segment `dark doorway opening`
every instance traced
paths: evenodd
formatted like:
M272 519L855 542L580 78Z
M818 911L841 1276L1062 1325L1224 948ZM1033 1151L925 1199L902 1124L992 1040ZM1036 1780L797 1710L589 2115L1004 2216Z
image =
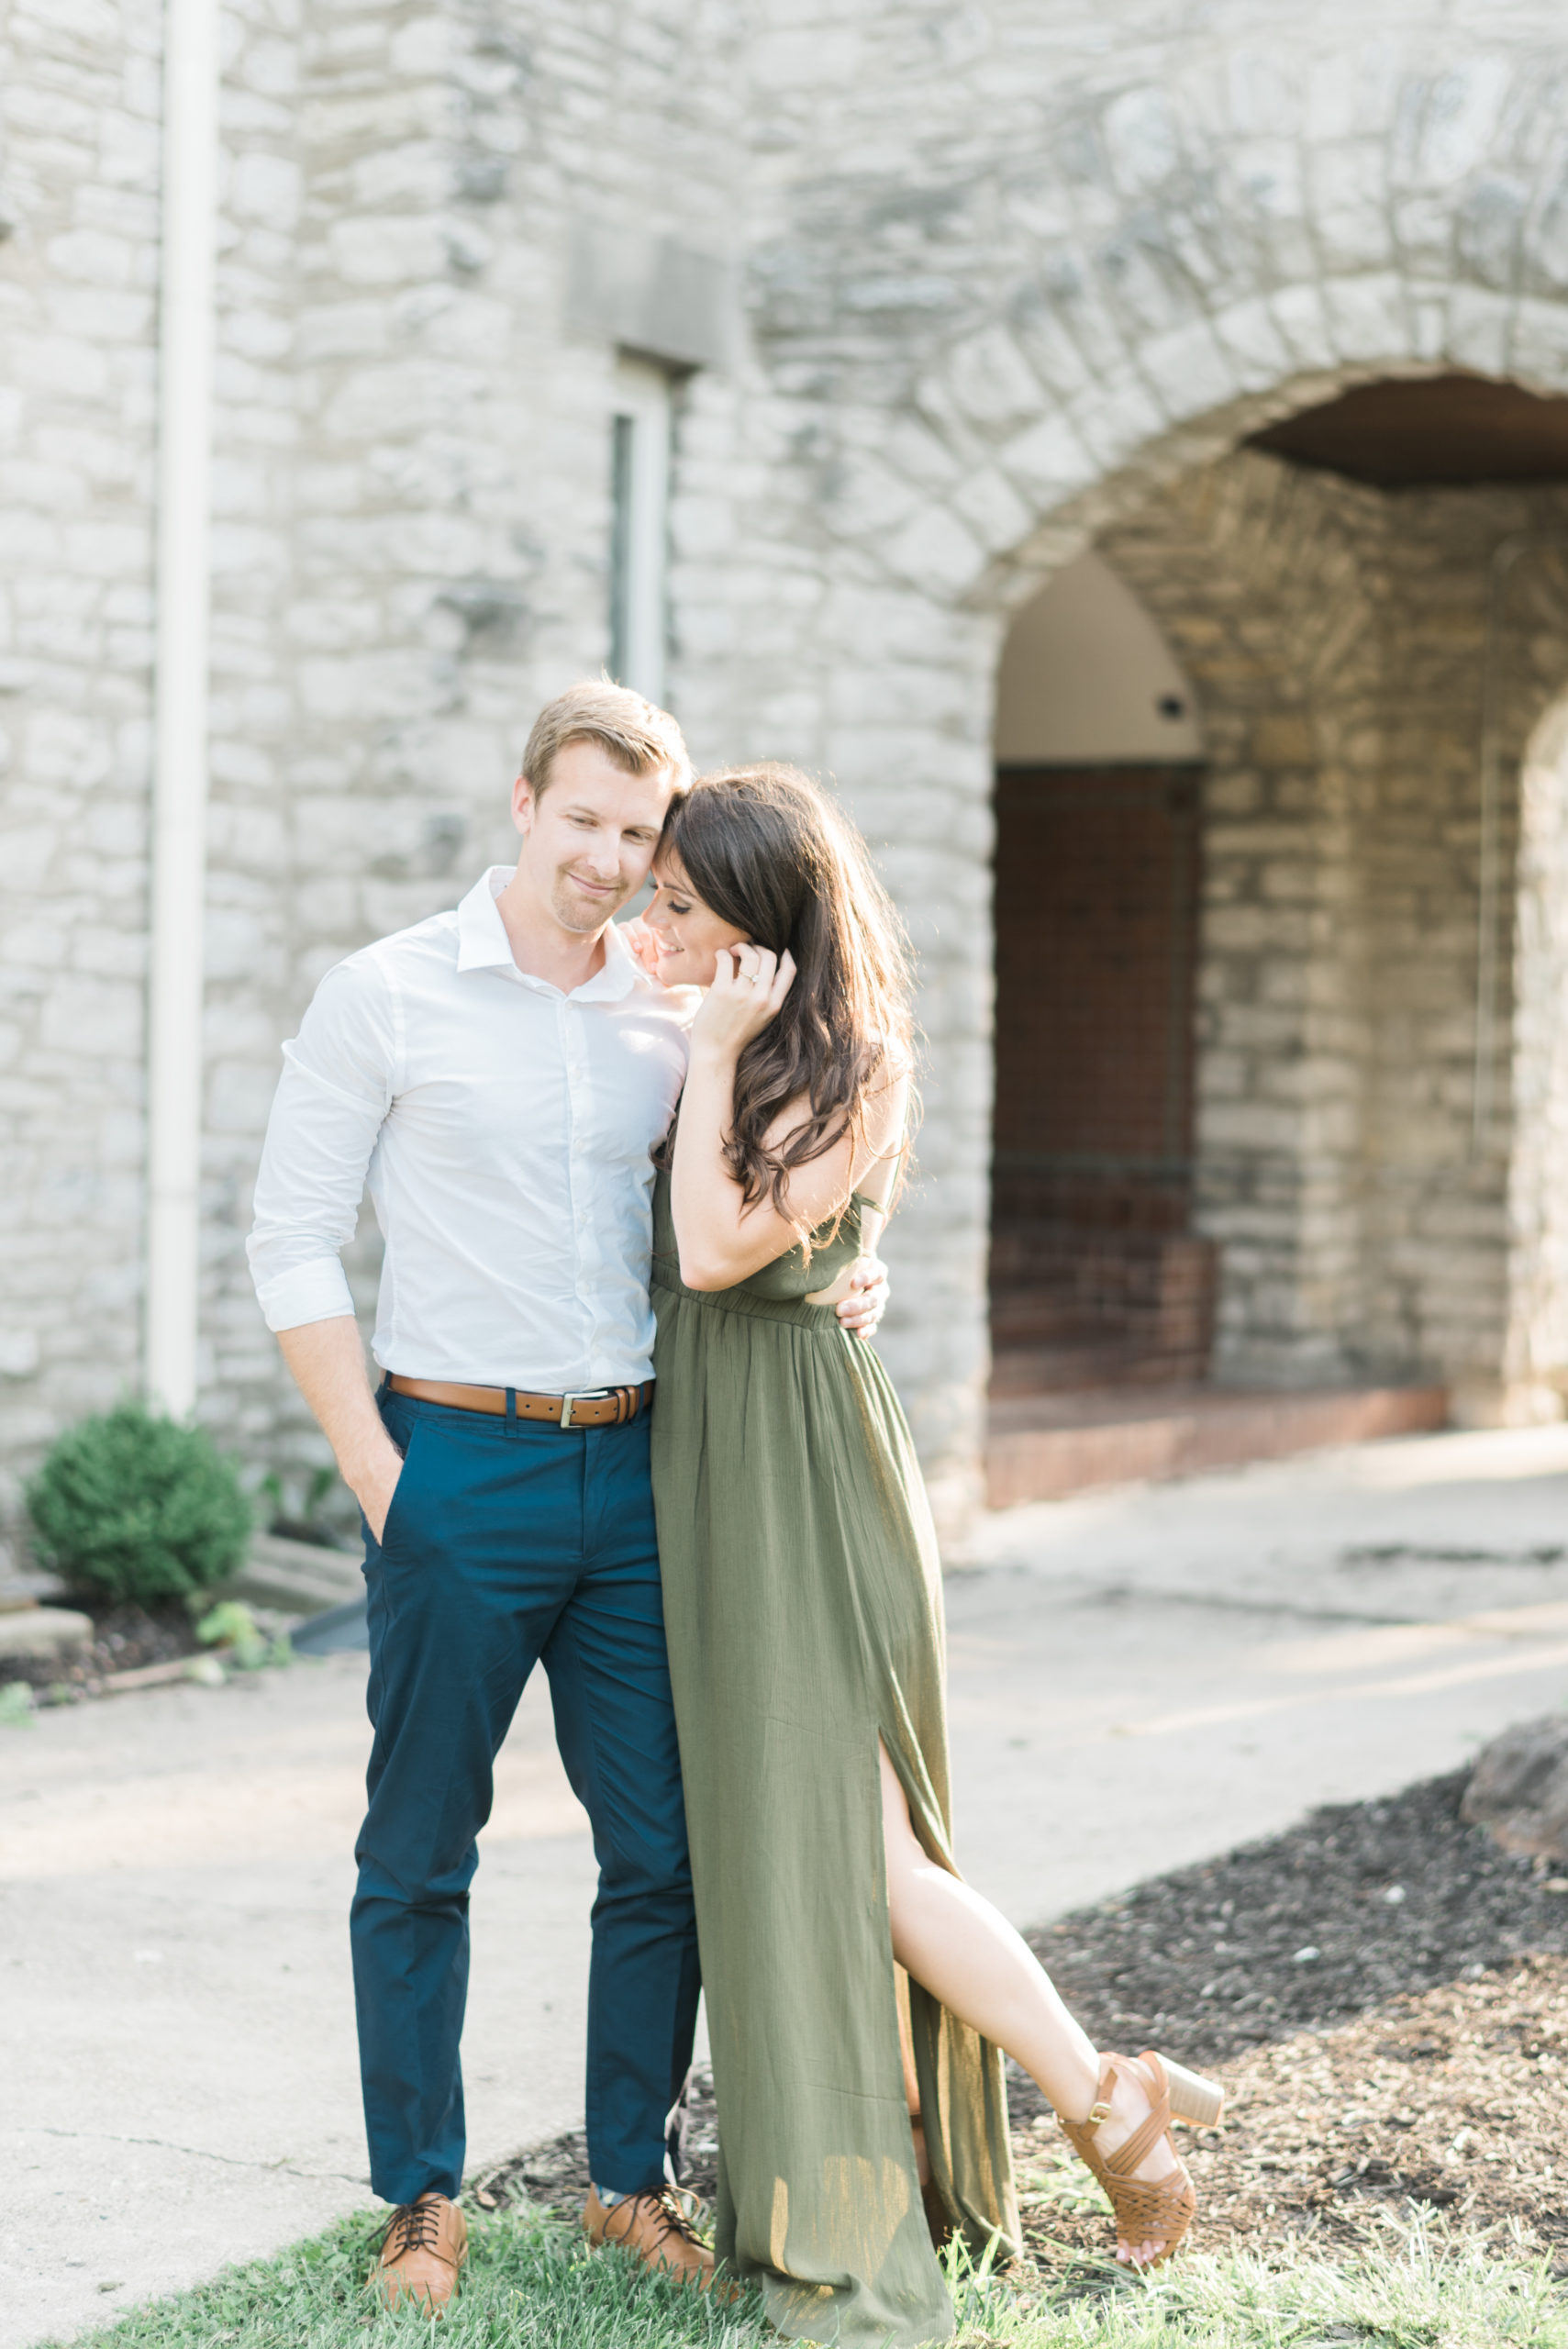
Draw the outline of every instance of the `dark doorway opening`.
M1568 398L1537 395L1517 384L1468 374L1445 374L1438 377L1386 380L1364 384L1251 435L1248 444L1311 468L1329 470L1381 488L1568 480Z
M995 1397L1144 1383L1191 1383L1206 1375L1212 1341L1216 1250L1191 1232L1193 1033L1199 876L1198 772L1191 766L1003 767L996 781L996 1077L991 1270Z

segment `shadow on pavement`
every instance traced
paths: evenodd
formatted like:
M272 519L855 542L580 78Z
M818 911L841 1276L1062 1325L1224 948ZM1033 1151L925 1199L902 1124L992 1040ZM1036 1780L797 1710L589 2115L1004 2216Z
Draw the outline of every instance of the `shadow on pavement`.
M365 1598L361 1597L326 1610L299 1624L289 1636L295 1653L307 1656L368 1649L368 1631Z

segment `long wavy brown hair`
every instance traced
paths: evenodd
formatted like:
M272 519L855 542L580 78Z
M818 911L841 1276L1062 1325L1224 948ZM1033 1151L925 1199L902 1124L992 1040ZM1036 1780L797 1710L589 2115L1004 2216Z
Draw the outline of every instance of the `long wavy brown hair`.
M816 784L791 765L769 763L725 769L702 776L670 807L661 847L675 855L698 899L757 946L795 957L796 974L778 1016L740 1055L726 1161L749 1206L764 1197L790 1220L785 1195L790 1174L831 1150L849 1130L863 1144L868 1099L911 1070L911 954L903 925L872 867L863 840ZM786 1105L798 1102L804 1114L780 1147L768 1142L768 1130ZM673 1144L666 1141L655 1156L668 1164Z

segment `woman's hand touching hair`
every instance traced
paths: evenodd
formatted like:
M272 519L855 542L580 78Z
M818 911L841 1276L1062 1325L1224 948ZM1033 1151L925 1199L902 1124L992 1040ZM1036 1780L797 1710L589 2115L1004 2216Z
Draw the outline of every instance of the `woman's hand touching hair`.
M693 1023L691 1037L693 1055L706 1055L732 1066L743 1050L776 1019L795 976L795 963L787 949L778 957L767 950L745 943L717 952L714 976Z
M790 767L773 763L728 769L702 779L671 806L661 852L679 867L685 889L740 946L728 946L691 1033L692 1063L677 1130L655 1150L655 1163L671 1168L681 1252L714 1278L685 1276L693 1287L728 1286L747 1274L755 1247L779 1254L838 1213L869 1165L903 1157L912 1056L909 945L860 835L811 780ZM740 1197L695 1177L698 1161L720 1186L727 1179ZM721 1227L737 1245L715 1246ZM762 974L762 941L772 971Z

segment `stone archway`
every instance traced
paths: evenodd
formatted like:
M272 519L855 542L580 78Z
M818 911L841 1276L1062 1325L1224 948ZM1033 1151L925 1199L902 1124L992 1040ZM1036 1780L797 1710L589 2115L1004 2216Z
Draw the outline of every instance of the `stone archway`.
M1217 1375L1243 1386L1441 1379L1468 1416L1508 1412L1510 1315L1507 1197L1534 1183L1536 1227L1552 1227L1535 1107L1517 1119L1507 1078L1512 881L1523 743L1545 695L1568 664L1568 574L1556 547L1568 496L1548 486L1383 489L1241 451L1174 484L1097 542L1156 617L1203 698L1207 740L1194 1225L1221 1249ZM1521 1102L1551 1093L1540 1056L1549 1053L1551 815L1540 813L1526 875L1519 982L1537 1007L1518 1079ZM1551 807L1551 763L1536 773L1536 804Z
M1474 370L1554 395L1568 387L1568 211L1553 125L1561 111L1553 19L1515 23L1485 52L1438 9L1371 37L1359 12L1337 0L1258 46L1251 11L1222 0L1202 32L1138 28L1100 57L1033 42L1023 0L921 47L881 0L850 0L829 44L789 50L790 152L773 148L748 274L757 366L743 383L694 387L693 445L741 447L759 461L754 489L734 510L748 597L754 544L788 538L792 587L750 641L726 637L724 677L695 655L681 678L686 707L756 751L783 750L831 774L876 845L921 950L929 1056L922 1181L892 1234L901 1291L886 1340L941 1507L958 1518L976 1492L984 1386L989 983L990 732L996 654L1008 615L1090 542L1127 551L1161 499L1241 499L1265 566L1277 512L1228 467L1247 435L1365 382ZM1287 796L1291 775L1317 777L1311 803L1281 815L1313 878L1293 918L1335 948L1305 959L1285 1045L1299 1092L1273 1108L1295 1130L1292 1197L1233 1195L1228 1215L1273 1219L1248 1277L1274 1317L1265 1353L1329 1376L1366 1360L1501 1359L1507 1289L1496 1216L1507 1147L1488 1199L1406 1189L1380 1163L1395 1126L1425 1119L1396 1031L1355 1039L1355 958L1377 941L1355 845L1404 837L1419 863L1436 849L1391 803L1369 812L1366 746L1348 693L1335 718L1316 705L1341 584L1352 607L1418 586L1422 545L1325 530L1316 554L1319 607L1282 579L1305 625L1284 699L1234 715ZM1456 1089L1473 1050L1473 1016L1451 1004L1437 1090ZM1340 1136L1356 1124L1382 1137L1370 1166ZM1256 1312L1228 1329L1260 1368ZM692 584L695 643L717 602ZM1416 1247L1398 1236L1404 1210L1430 1225ZM1218 1135L1222 1103L1212 1088L1200 1113ZM1240 1230L1231 1230L1232 1275L1246 1269ZM1449 822L1468 824L1456 774Z

